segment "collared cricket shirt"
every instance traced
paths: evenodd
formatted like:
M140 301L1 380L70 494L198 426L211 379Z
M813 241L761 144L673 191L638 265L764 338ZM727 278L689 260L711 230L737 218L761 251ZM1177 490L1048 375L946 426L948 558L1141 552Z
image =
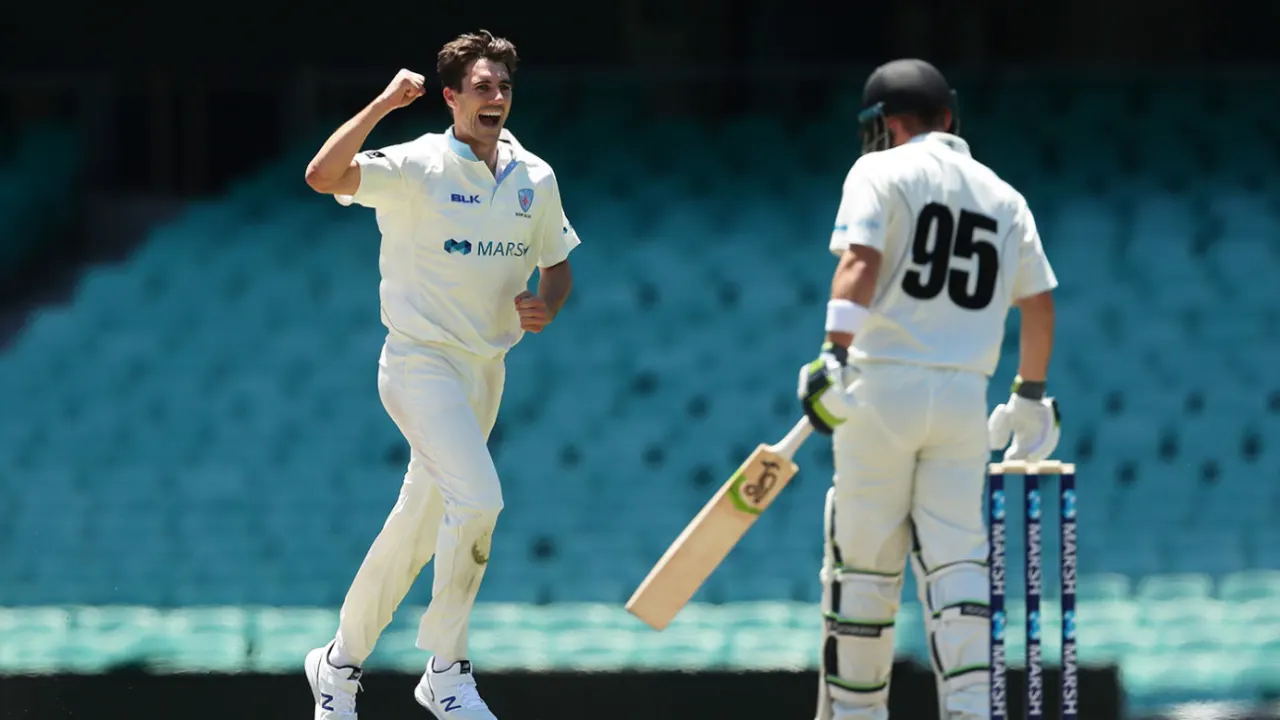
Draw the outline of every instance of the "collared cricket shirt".
M1023 195L971 156L967 142L953 135L937 132L919 136L898 147L861 156L848 172L828 250L839 256L852 244L869 245L883 254L870 318L856 335L849 357L868 361L891 361L970 370L990 376L998 364L1008 310L1019 299L1054 289L1058 282L1044 251L1032 214Z
M354 195L335 197L343 205L357 204L374 209L382 238L379 255L381 316L388 330L417 341L452 345L484 357L497 357L510 350L522 337L514 296L526 289L535 267L546 268L564 261L580 241L564 214L557 180L549 164L513 141L500 142L496 175L448 130L424 135L407 142L357 154L362 179Z

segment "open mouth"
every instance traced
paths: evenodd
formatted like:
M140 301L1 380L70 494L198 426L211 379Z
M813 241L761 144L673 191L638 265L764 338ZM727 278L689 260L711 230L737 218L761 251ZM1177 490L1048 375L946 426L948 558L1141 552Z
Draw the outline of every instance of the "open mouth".
M501 122L501 118L502 116L500 111L495 111L491 113L481 113L479 116L479 122L483 127L490 128L498 128Z

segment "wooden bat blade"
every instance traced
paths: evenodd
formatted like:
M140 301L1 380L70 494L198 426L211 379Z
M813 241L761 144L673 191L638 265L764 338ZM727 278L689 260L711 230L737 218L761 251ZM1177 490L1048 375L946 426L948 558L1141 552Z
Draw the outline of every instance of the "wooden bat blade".
M627 610L656 630L664 630L798 471L797 465L789 458L761 444L720 488L674 541L626 603Z

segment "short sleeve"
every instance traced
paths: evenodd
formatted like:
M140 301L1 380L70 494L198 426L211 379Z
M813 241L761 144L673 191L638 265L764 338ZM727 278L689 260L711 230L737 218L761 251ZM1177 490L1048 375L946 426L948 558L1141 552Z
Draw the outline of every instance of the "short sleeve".
M549 195L547 204L543 207L538 226L540 254L537 267L544 268L556 265L567 259L572 250L580 244L580 239L564 211L557 183L553 177L544 185Z
M1018 263L1013 285L1013 298L1015 302L1024 298L1055 289L1058 284L1055 274L1044 251L1034 218L1024 200L1020 205L1011 230L1014 234L1018 255Z
M396 145L379 149L363 151L355 155L355 162L359 165L361 173L359 186L353 195L335 195L335 200L346 207L353 203L372 208L383 208L401 202L406 196L403 169L407 153L404 145Z
M833 254L842 255L850 245L864 245L883 252L885 247L888 205L885 179L874 171L875 166L867 161L870 156L864 156L855 163L846 177L829 247Z

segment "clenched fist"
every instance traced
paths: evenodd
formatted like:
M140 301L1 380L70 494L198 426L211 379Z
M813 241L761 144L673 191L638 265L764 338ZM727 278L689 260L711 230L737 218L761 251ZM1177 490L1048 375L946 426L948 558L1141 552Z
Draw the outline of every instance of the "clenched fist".
M521 329L529 332L538 333L551 322L552 315L545 301L540 297L526 290L515 297L515 305L520 318Z
M406 69L401 69L378 98L378 102L384 104L391 110L398 109L409 105L424 94L425 76Z

